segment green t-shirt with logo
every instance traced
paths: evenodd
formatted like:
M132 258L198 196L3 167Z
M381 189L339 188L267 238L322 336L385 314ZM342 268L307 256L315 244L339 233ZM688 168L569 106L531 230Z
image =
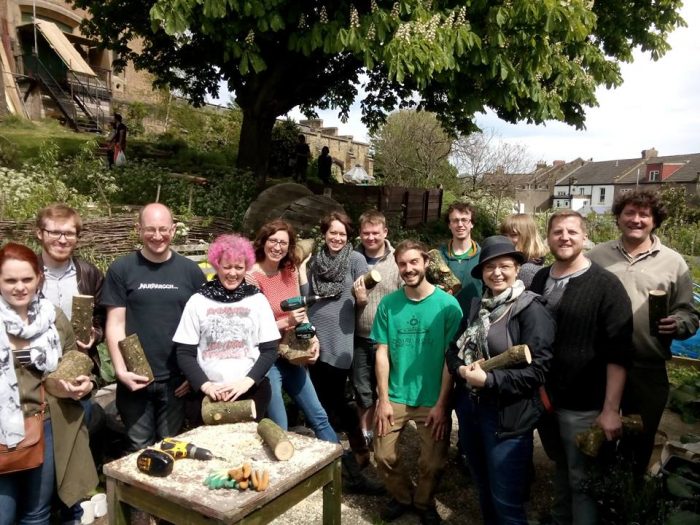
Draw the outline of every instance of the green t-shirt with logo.
M462 312L457 299L436 287L433 293L420 301L414 301L408 298L402 288L382 298L377 310L370 337L380 344L388 345L390 366L389 377L389 399L393 402L410 406L432 407L436 404L440 392L445 351L449 343L457 330L462 317Z

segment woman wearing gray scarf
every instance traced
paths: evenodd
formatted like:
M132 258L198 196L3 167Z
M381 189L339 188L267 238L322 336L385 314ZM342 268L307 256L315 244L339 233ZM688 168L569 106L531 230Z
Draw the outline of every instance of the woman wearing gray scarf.
M354 250L349 240L351 233L351 222L348 216L340 212L333 212L322 219L320 225L324 240L323 246L309 261L306 269L303 264L300 268L302 294L314 294L325 298L309 307L308 316L311 323L315 326L320 347L319 357L316 363L310 366L310 375L320 401L327 413L331 424L338 433L341 429L347 431L351 447L355 453L368 455L367 447L360 428L358 414L345 402L345 386L349 376L354 350L355 306L364 306L367 302L366 294L360 291L354 296L354 284L369 270L365 258ZM357 491L369 492L367 484L363 478ZM354 458L346 455L345 466L350 465ZM346 481L343 486L348 488L354 480Z
M51 509L51 501L56 486L61 499L69 508L97 485L97 477L88 447L87 430L82 422L82 406L76 401L92 391L92 382L88 376L78 376L73 383L65 381L46 383L44 396L41 387L44 376L55 369L64 351L75 349L75 340L69 322L64 315L47 300L38 297L42 275L36 255L26 246L8 242L0 251L0 443L11 448L25 438L24 417L33 415L41 411L42 398L49 404L44 414L44 460L42 465L31 469L0 475L0 524L26 523L49 524Z
M473 300L471 311L465 314L455 339L448 348L446 358L448 368L456 379L456 411L459 422L459 437L461 448L466 454L472 475L478 490L483 521L487 525L508 523L527 525L524 506L529 485L533 446L533 429L545 409L539 395L552 359L551 347L555 331L555 323L535 293L526 291L522 282L517 277L520 266L526 261L523 253L516 250L512 242L504 236L492 236L483 241L478 264L472 271L472 276L483 280L485 292L482 298ZM518 344L528 344L532 358L531 364L520 368L496 369L486 372L480 367L480 360L489 359Z

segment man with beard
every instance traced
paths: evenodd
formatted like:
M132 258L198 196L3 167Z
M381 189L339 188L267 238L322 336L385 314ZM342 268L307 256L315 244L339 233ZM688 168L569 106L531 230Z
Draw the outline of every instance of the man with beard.
M687 264L679 253L663 245L658 237L653 234L667 216L667 211L657 194L649 190L637 190L619 195L612 207L621 234L620 238L598 245L588 254L589 258L617 276L631 299L634 313L634 361L628 375L623 396L622 409L625 414L641 414L644 428L640 435L624 439L633 457L635 473L640 480L646 471L653 449L655 435L670 392L665 362L671 358L670 344L672 339L688 339L698 330L698 311L693 307L692 281ZM652 334L649 321L649 291L662 290L667 294L668 315L658 321L657 334Z
M557 524L594 524L598 522L596 500L585 491L585 484L596 461L582 453L576 445L576 434L596 425L603 429L607 440L617 439L621 432L620 404L627 370L631 362L632 314L630 300L620 282L614 275L588 260L583 253L583 244L587 237L585 219L576 211L562 211L551 215L548 226L548 244L556 262L542 269L535 275L530 289L543 296L557 323L553 352L554 356L547 388L555 409L555 418L547 418L538 428L546 452L556 463L552 516Z
M140 212L137 227L142 248L118 259L108 268L102 300L107 309L106 339L117 379L116 404L125 426L130 450L134 451L151 445L158 440L178 433L184 421L184 396L189 392L189 386L177 366L173 338L183 310L189 298L205 281L203 273L195 263L172 251L170 246L175 229L171 211L163 204L153 203L145 206ZM137 334L155 378L151 383L147 377L128 371L118 346L119 341L133 333Z
M428 282L425 277L428 260L427 249L420 243L406 239L397 246L394 255L404 287L386 296L378 306L370 337L377 342L375 367L377 383L375 458L381 476L392 498L379 517L386 522L394 521L413 506L418 511L422 524L441 524L441 519L435 508L434 495L439 477L446 463L450 429L450 410L448 399L453 384L445 363L445 351L460 323L462 312L456 299ZM417 483L414 491L408 475L399 468L400 460L397 448L399 436L411 419L416 425L421 441Z
M105 310L100 304L103 281L103 273L92 264L74 255L75 249L82 230L82 219L76 210L64 204L54 204L39 211L36 223L36 235L41 245L40 260L43 264L44 280L42 287L43 296L60 308L70 321L72 314L72 304L74 295L89 295L94 297L94 306L90 339L86 341L76 341L79 348L94 358L97 352L97 345L103 340L105 317Z

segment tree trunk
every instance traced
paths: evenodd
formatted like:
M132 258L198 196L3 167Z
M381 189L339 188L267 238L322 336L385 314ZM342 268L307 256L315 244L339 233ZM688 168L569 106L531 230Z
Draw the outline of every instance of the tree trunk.
M272 451L274 455L278 460L283 461L289 460L294 455L294 447L288 438L284 430L271 420L265 417L258 423L257 432L265 443Z
M268 162L272 141L271 134L276 120L276 116L268 113L259 111L255 109L242 107L243 117L237 160L237 167L243 170L252 171L255 177L257 190L261 191L265 189L266 180L268 169Z

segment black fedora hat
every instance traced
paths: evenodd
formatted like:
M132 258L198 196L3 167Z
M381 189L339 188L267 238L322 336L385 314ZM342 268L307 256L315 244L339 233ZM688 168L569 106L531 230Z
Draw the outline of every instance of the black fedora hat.
M519 264L523 264L526 260L525 255L521 252L516 250L514 245L510 239L504 236L498 235L486 238L482 244L478 264L470 271L473 278L482 279L482 273L483 265L489 261L495 258L506 256L512 257Z

